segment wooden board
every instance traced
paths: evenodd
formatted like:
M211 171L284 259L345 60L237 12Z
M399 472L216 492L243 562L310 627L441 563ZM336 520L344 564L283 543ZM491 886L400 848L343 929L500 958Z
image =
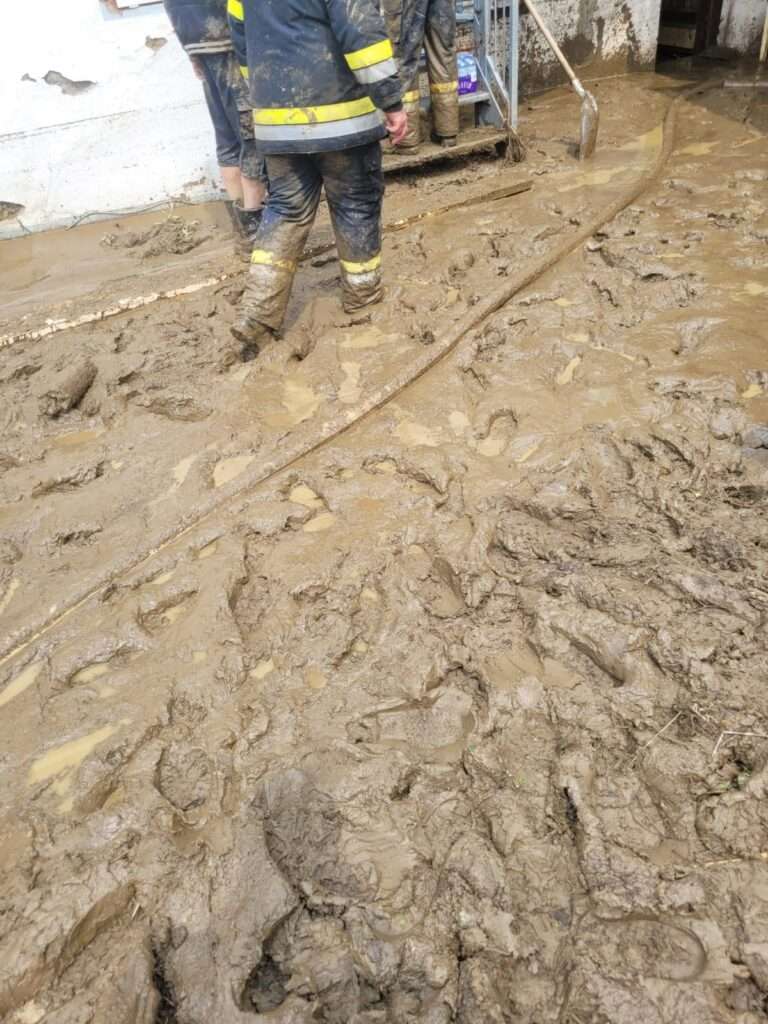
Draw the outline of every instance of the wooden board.
M415 153L406 153L392 152L384 143L384 173L389 173L418 168L442 161L450 161L484 151L492 153L497 146L505 146L507 142L507 133L493 128L474 128L460 132L457 146L450 148L445 148L432 142L422 142Z

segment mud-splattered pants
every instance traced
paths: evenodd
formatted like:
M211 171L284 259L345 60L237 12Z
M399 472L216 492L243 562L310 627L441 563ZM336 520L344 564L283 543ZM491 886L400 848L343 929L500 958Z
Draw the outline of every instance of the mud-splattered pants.
M382 0L382 11L400 63L400 71L404 92L404 106L408 115L409 131L400 148L413 148L421 142L420 111L419 67L422 49L426 51L434 134L443 139L457 136L459 128L458 81L456 50L456 11L455 0Z
M274 330L282 326L299 258L303 251L317 211L324 185L340 262L344 308L351 313L382 298L381 271L381 212L384 187L380 146L378 142L341 151L310 154L270 155L266 158L269 192L260 229L256 238L242 310L247 317Z

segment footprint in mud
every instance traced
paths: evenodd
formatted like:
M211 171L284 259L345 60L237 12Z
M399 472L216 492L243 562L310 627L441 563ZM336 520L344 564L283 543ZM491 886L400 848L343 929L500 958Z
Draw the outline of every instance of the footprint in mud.
M84 761L121 728L130 724L126 719L113 724L107 725L52 749L33 762L28 773L28 782L32 787L42 783L50 783L53 794L62 799L57 809L61 813L68 813L74 808L74 797L70 795L79 768Z
M362 388L360 383L361 367L359 363L349 362L341 362L341 368L345 375L344 379L339 387L338 394L339 401L343 404L353 404L358 401L362 393Z
M37 661L28 665L14 677L7 684L0 692L0 707L4 706L30 688L37 680L43 668L43 661Z
M79 670L71 677L71 683L75 685L90 683L106 675L110 670L108 663L95 662Z
M219 488L230 482L242 474L251 464L255 457L253 454L243 454L223 459L217 463L213 475L214 487Z
M264 421L270 426L276 429L283 430L292 428L313 417L317 411L323 400L310 386L297 377L289 378L283 382L283 391L280 410L268 412L264 415Z
M313 533L324 532L332 528L336 521L336 517L331 512L323 512L313 518L302 527L304 533Z
M435 430L423 424L409 420L402 420L395 429L396 436L402 443L409 447L425 446L430 447L437 447L440 443L439 435Z
M701 976L707 965L707 952L698 936L684 926L642 914L630 914L625 917L613 919L591 916L585 921L580 943L586 950L589 957L598 961L600 974L608 973L614 977L632 979L640 977L677 982L693 982Z
M202 547L197 551L196 556L198 560L205 560L213 556L219 550L219 544L217 540L213 540Z
M311 510L320 510L326 508L323 499L307 485L302 483L295 486L291 489L288 495L288 500L296 504L299 504Z
M190 591L168 596L139 611L138 619L141 626L151 634L157 634L175 623L183 616L189 604L196 595L196 591Z
M288 495L288 501L300 505L316 514L302 525L302 531L306 533L316 533L323 532L331 528L336 523L336 516L327 510L325 500L304 483L293 486Z
M197 457L197 453L183 459L175 466L172 473L174 481L173 489L176 489L184 484L191 468Z
M412 701L369 713L347 727L351 741L386 749L401 750L427 762L447 764L459 761L477 724L471 698L457 690L446 690L431 701Z
M5 592L0 592L0 616L4 613L10 604L13 597L20 585L21 580L17 577L13 577L10 581L4 591Z
M378 328L374 326L368 326L346 336L339 344L339 349L356 351L377 348L383 345L392 345L399 340L397 335L384 333Z

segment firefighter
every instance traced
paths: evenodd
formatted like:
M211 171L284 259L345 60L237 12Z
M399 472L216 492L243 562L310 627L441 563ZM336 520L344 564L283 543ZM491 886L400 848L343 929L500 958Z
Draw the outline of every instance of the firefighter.
M438 144L448 147L456 145L459 128L458 79L456 47L456 0L381 0L388 29L395 45L404 93L404 105L408 118L408 133L398 147L403 150L416 148L421 143L419 68L422 49L426 52L432 116L433 138Z
M246 87L235 56L227 19L226 0L165 0L165 8L180 42L190 58L197 77L201 79L210 116L215 132L218 165L229 200L227 206L235 230L239 251L249 254L260 223L265 196L263 161L259 155L254 139L253 125Z
M251 261L249 276L239 316L231 331L249 358L281 329L299 258L313 223L324 185L339 255L344 309L351 313L381 300L381 209L384 190L380 141L389 133L394 143L401 140L407 128L396 61L375 0L228 0L233 39L240 63L247 68L256 142L266 159L269 194Z

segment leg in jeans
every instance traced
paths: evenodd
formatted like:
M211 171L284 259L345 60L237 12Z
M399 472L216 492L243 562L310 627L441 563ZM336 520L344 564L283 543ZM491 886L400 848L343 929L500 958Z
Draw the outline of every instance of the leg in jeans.
M235 233L237 250L244 256L248 256L260 221L265 192L263 163L258 156L253 133L252 113L247 105L247 92L234 53L203 54L195 58L195 65L203 80L205 96L216 137L217 157L224 185L230 201L227 205Z
M455 0L429 0L426 24L425 39L434 133L439 139L455 141L459 130L458 77L456 49L456 11Z
M232 331L243 341L249 340L249 334L266 328L273 333L279 331L283 322L299 258L303 251L317 211L321 193L322 179L316 163L318 156L298 154L267 156L266 167L270 188L261 224L255 240L248 280L241 306L241 316Z
M318 154L316 158L322 174L340 260L344 307L349 313L381 300L383 293L381 278L381 215L384 186L380 143L374 143L334 153Z
M242 200L242 188L240 180L241 143L240 124L231 78L230 68L231 54L197 54L194 63L202 79L204 92L210 118L215 132L217 159L229 197L234 201Z
M241 142L240 163L243 197L243 206L246 211L259 210L264 204L266 193L266 173L264 160L259 154L254 135L253 112L249 100L248 88L240 70L236 57L233 52L230 56L229 76L235 81L231 97L237 112L239 134Z

